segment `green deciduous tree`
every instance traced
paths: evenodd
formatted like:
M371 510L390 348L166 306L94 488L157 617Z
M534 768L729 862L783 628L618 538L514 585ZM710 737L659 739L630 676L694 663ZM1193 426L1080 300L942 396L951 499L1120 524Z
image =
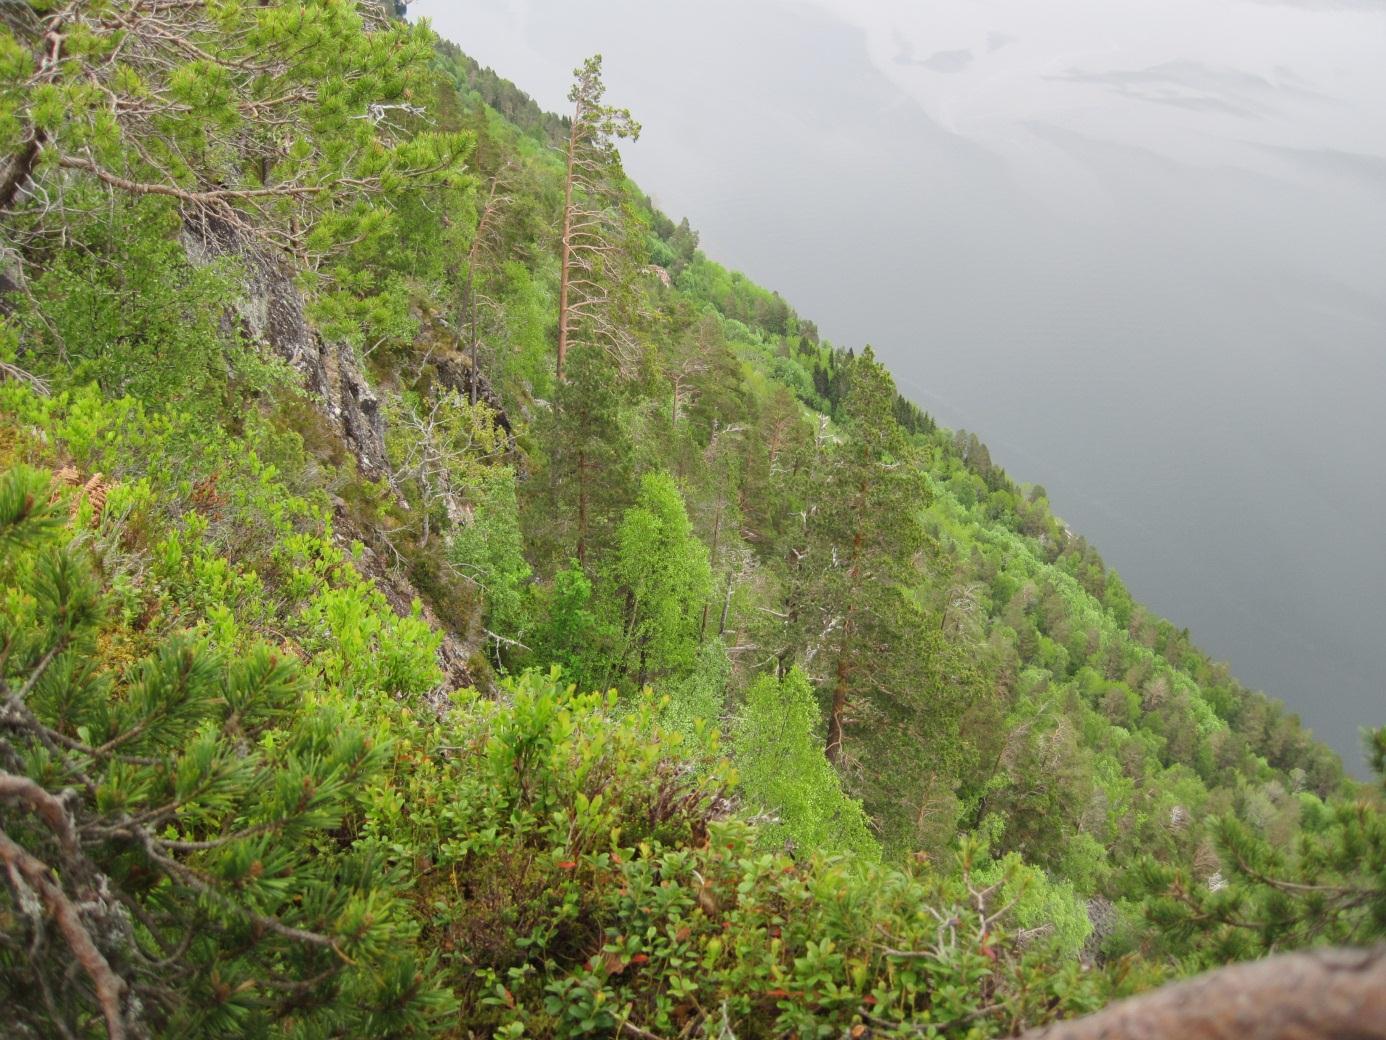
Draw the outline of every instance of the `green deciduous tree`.
M753 806L774 816L778 822L768 828L768 837L784 839L800 852L849 852L869 860L878 858L881 851L871 835L861 804L844 793L841 779L823 753L821 712L808 677L797 667L782 679L762 674L749 687L733 729L733 746L744 795Z
M680 492L668 473L651 473L643 477L637 501L625 513L619 529L609 576L612 597L622 633L619 661L624 672L640 685L687 672L693 666L698 646L702 608L711 592L711 574L707 551L694 534Z
M486 602L485 620L489 637L497 648L497 653L521 638L528 619L527 586L531 571L523 552L523 542L519 527L514 470L507 466L493 466L478 471L465 489L468 514L454 531L449 548L450 560L484 591Z

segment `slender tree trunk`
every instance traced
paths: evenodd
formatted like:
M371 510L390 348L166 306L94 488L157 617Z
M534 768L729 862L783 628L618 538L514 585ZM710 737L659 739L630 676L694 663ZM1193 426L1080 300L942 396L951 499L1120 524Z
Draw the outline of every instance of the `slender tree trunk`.
M556 371L558 380L562 381L564 377L564 364L569 344L569 297L572 244L572 231L574 180L578 127L579 121L575 113L569 137L565 183L563 229L561 242L559 320Z
M38 158L47 139L46 132L39 130L35 130L18 153L10 161L0 182L0 212L6 212L12 207L20 192L31 177Z
M588 502L587 469L586 454L579 450L577 464L578 492L578 532L576 548L576 553L579 564L585 564L588 521Z
M473 267L470 261L464 284L464 296L466 303L466 333L469 340L470 354L469 387L469 404L474 407L477 403L479 375L478 368L478 327L477 310L473 278Z
M715 563L718 551L720 528L725 504L719 499L712 535L709 557ZM705 600L702 611L698 639L700 644L704 641L710 608L710 603ZM730 583L730 576L727 581Z
M844 731L844 720L850 687L849 647L851 622L850 618L844 620L843 629L835 671L835 681L831 709L828 721L825 756L832 765L837 766L841 763Z

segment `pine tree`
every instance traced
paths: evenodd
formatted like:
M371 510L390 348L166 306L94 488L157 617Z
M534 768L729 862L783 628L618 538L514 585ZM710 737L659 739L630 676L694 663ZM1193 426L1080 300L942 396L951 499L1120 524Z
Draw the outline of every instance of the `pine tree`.
M1 989L10 1036L91 1036L98 1027L110 1038L210 1035L401 1036L419 1033L452 1003L411 945L415 935L396 868L354 843L350 820L387 759L390 742L341 703L310 700L294 662L264 645L230 662L190 635L170 634L129 665L105 662L101 644L109 621L102 591L83 551L69 543L45 475L19 466L0 479L0 829Z
M595 54L574 71L575 81L568 98L574 105L567 146L562 233L560 243L560 291L558 321L557 374L563 379L569 351L581 344L602 347L627 367L634 361L637 349L630 331L630 294L638 246L626 214L625 178L615 141L638 138L640 127L628 111L603 104L605 89L601 76L602 57Z
M845 732L852 703L873 680L866 661L905 643L912 609L901 583L906 582L925 543L918 515L928 501L921 471L893 414L895 390L890 376L869 349L852 365L850 389L844 404L844 440L828 449L827 472L810 527L810 551L815 554L816 599L825 613L825 648L831 675L831 705L828 717L826 753L834 765L843 761Z
M0 91L0 218L33 215L25 230L37 234L60 225L66 214L57 182L70 177L122 194L172 199L194 224L222 223L298 255L321 255L328 245L371 229L372 214L360 206L416 177L456 174L467 143L461 135L406 132L398 127L422 111L410 98L425 83L433 38L427 27L386 19L375 4L288 0L222 5L120 0L98 5L29 5L6 24L0 43L6 81Z
M5 240L4 259L29 351L68 360L61 322L53 316L67 301L60 287L35 285L70 242L104 237L91 226L109 223L105 237L120 240L133 212L161 218L175 230L161 237L180 251L211 257L257 253L294 264L317 295L314 316L327 335L353 338L366 326L374 339L397 338L410 327L409 301L391 276L437 250L414 238L442 232L439 222L408 219L424 199L453 205L471 188L461 166L471 144L467 134L427 130L419 100L429 84L433 37L427 26L387 18L377 3L292 0L215 4L114 0L90 4L5 4L0 29L0 236ZM101 305L122 312L141 299L127 287L103 291L98 280L93 293ZM118 270L124 257L87 254L84 262ZM204 313L221 314L224 301L209 301Z
M623 400L627 387L604 352L584 349L573 352L552 412L544 420L539 433L549 453L545 475L547 494L532 500L529 521L532 542L541 546L541 553L562 563L573 557L582 565L611 544L616 519L631 497L631 464L634 450L623 417Z
M983 695L977 667L919 601L916 588L926 580L921 566L931 546L920 521L930 496L920 458L894 417L895 387L869 348L843 366L847 384L840 436L819 435L816 464L804 469L803 532L790 547L783 629L789 640L781 662L803 661L827 701L825 756L843 773L880 825L888 852L947 842L959 807L953 793L968 752L960 731L964 712ZM892 783L864 782L866 776L896 778ZM947 821L934 819L945 805Z
M1386 936L1386 764L1386 730L1378 730L1368 739L1379 784L1323 801L1308 792L1299 795L1299 836L1289 848L1274 844L1264 832L1230 813L1211 822L1211 830L1216 856L1211 864L1145 862L1139 873L1148 893L1144 911L1169 949L1199 967L1262 956L1278 951L1325 944L1367 945Z

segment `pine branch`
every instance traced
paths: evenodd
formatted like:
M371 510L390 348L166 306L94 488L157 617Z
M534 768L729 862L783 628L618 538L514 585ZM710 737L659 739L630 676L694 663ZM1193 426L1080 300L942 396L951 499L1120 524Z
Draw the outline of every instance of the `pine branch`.
M75 959L90 980L103 1015L109 1040L122 1040L131 1035L130 1025L122 1008L122 997L130 989L125 980L114 971L85 926L78 908L52 879L52 869L30 854L0 829L0 862L7 867L12 887L21 881L35 892L58 927ZM16 903L23 905L21 893L16 892Z

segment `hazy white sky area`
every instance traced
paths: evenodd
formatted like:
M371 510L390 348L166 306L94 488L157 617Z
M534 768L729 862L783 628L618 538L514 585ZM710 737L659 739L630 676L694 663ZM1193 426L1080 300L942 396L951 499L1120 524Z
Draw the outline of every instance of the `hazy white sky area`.
M1357 727L1386 722L1386 324L1386 0L472 0L419 0L410 9L554 111L562 111L573 66L600 50L611 101L631 108L646 130L624 153L631 174L673 218L688 216L709 254L779 291L838 343L876 346L904 390L948 425L976 430L1017 479L1045 483L1056 511L1094 542L1141 598L1183 626L1248 682L1282 698L1360 768Z

